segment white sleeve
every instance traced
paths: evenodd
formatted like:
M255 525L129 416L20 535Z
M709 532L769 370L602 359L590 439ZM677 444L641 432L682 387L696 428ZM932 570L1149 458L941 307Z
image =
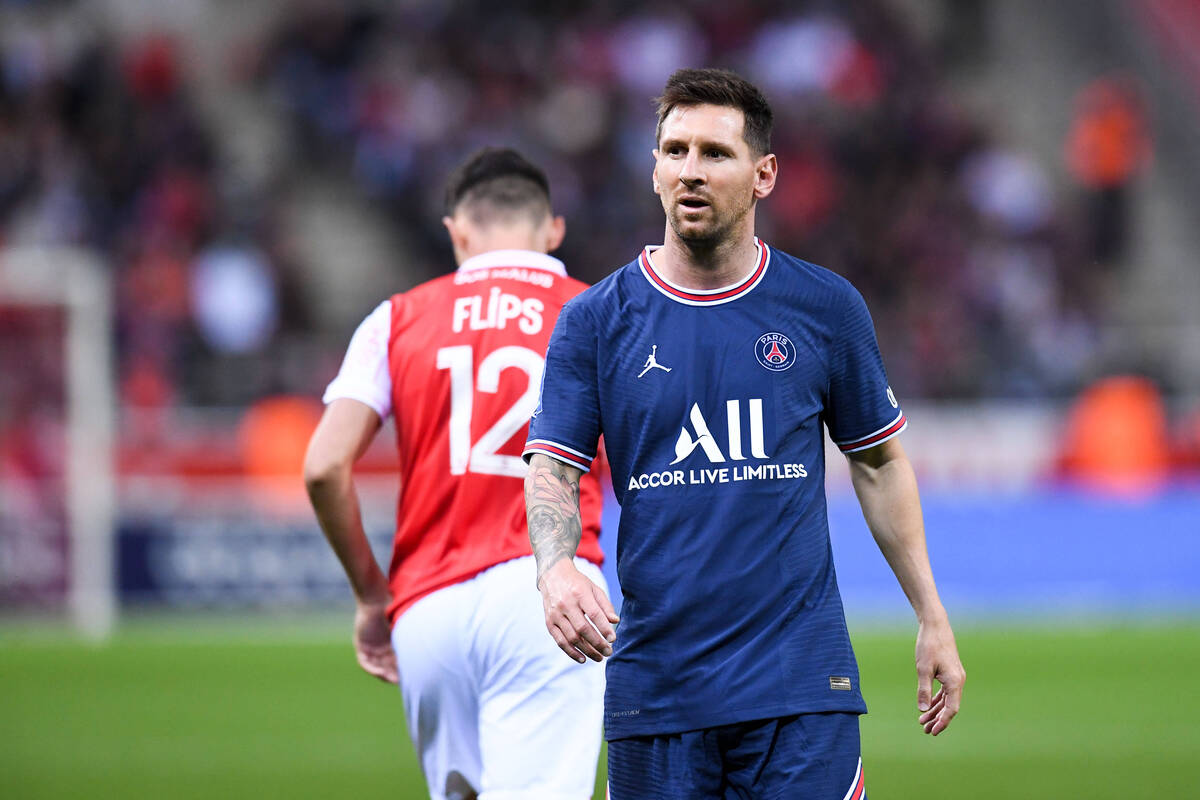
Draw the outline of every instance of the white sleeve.
M323 397L323 403L328 404L339 398L353 399L362 402L377 412L381 420L386 420L392 410L392 384L389 367L388 349L391 327L391 300L386 300L373 310L358 327L352 338L338 375L328 386Z

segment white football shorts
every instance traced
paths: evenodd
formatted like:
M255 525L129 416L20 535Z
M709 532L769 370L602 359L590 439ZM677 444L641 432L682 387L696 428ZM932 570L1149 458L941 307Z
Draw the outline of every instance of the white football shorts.
M536 565L532 555L496 565L469 580L442 588L420 599L397 620L392 635L408 726L433 800L459 800L478 794L479 800L583 800L592 796L602 730L604 663L575 663L557 647L545 626L541 595L536 588ZM607 592L607 584L598 566L576 558L580 571Z

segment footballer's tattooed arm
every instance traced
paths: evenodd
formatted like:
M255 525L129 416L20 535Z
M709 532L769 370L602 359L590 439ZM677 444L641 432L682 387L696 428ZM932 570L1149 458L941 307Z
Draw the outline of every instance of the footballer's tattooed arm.
M559 560L573 558L581 540L582 525L579 501L579 482L583 471L544 455L534 454L530 461L530 468L525 480L524 489L529 533L532 549L536 559L539 586L543 574Z
M583 471L544 455L533 454L525 481L525 498L530 539L537 566L537 584L542 596L547 629L561 650L580 664L588 658L598 662L613 653L611 643L616 640L615 624L620 621L604 590L575 568L574 557L580 542L582 529L579 501L579 481Z

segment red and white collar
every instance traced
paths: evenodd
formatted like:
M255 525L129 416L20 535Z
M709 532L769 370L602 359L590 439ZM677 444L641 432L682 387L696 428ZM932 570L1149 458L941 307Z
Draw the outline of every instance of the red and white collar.
M716 289L700 290L683 287L668 280L655 270L650 256L651 252L661 247L661 245L646 246L639 258L639 265L643 274L653 287L671 299L684 304L696 306L712 306L727 303L746 295L760 283L766 273L770 259L770 250L766 243L755 237L757 252L754 269L746 277L734 284Z
M534 251L509 249L491 251L474 256L463 262L457 269L461 272L483 269L515 267L545 270L563 276L567 275L566 268L562 261L550 255Z

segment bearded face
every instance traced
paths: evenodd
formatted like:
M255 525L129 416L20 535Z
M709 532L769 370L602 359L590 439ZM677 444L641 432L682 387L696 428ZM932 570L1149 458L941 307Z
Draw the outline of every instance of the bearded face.
M661 200L670 229L679 240L692 247L712 247L740 234L744 226L752 223L751 211L757 198L766 194L761 191L760 167L762 160L772 156L755 158L743 136L744 118L739 108L705 105L674 107L663 121L659 145L655 152L654 188Z

